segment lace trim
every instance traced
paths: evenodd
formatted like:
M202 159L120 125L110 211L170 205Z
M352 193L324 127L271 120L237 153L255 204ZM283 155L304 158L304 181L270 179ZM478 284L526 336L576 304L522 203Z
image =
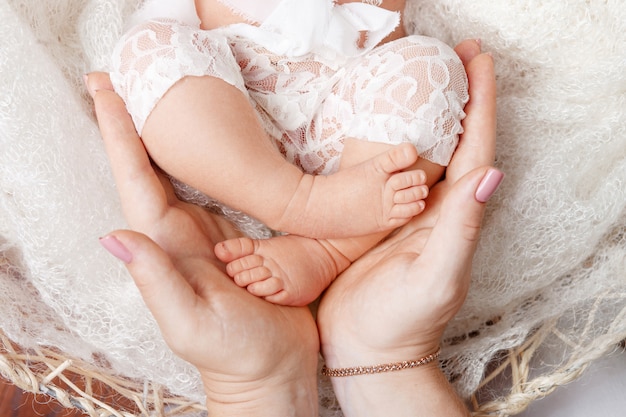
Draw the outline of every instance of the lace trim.
M206 31L170 20L147 22L133 29L116 48L111 78L116 90L125 101L139 133L153 108L168 89L183 77L208 75L220 78L244 92L259 115L264 127L286 158L312 174L329 174L337 169L345 137L395 144L406 141L415 144L422 157L438 164L447 165L462 131L463 107L468 100L467 81L462 63L450 47L432 38L413 36L388 43L361 56L345 60L341 66L320 56L290 57L275 55L251 41L232 34L229 29Z

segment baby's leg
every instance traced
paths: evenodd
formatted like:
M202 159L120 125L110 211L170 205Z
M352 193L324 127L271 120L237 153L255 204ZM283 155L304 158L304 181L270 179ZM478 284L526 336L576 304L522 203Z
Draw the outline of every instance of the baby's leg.
M282 157L266 135L247 99L233 87L214 77L184 78L172 87L157 105L146 122L142 137L146 147L157 164L169 174L232 207L250 214L274 229L311 237L330 236L353 236L390 229L404 224L423 209L422 204L415 189L423 184L421 176L401 171L415 162L417 154L413 146L399 146L353 167L328 176L316 176L305 174Z
M247 289L251 294L264 298L270 302L283 305L302 306L312 302L353 262L387 236L389 232L382 232L352 238L334 239L313 239L295 235L280 236L268 239L255 240L246 237L228 240L215 245L215 253L218 258L227 264L227 272L234 280L236 284ZM340 170L347 169L390 149L392 145L346 138L343 154L340 163ZM421 158L410 168L423 177L424 185L417 190L422 200L427 197L429 188L439 180L445 171L444 167Z
M373 71L358 70L354 77L345 77L356 84L362 83L363 89L351 84L337 90L337 99L349 101L351 105L330 107L358 109L358 114L348 115L358 118L354 124L369 141L345 138L339 170L345 170L389 149L396 140L412 142L423 152L418 161L408 169L423 171L427 177L425 183L429 188L440 179L455 147L463 114L462 109L467 97L467 85L462 64L443 44L426 39L418 38L399 41L391 47L374 51L381 59L373 60L384 64L386 59L400 55L406 66L384 66ZM347 266L386 236L387 231L349 239L339 239L314 241L295 236L273 240L254 242L248 239L224 242L216 247L216 253L222 261L229 262L228 273L254 294L267 297L270 301L283 303L310 301L319 295L320 281L327 285ZM310 255L305 250L291 251L296 247L306 247L317 258L326 257L324 262L338 267L316 270ZM387 79L386 83L368 83L366 79L360 80L359 75L376 73L380 79ZM383 93L367 89L373 85L385 85ZM303 288L311 291L308 297L302 298ZM325 250L320 254L314 250L321 245ZM379 136L367 135L368 131L377 132ZM397 65L397 58L389 61Z
M245 92L231 73L238 68L223 39L212 39L212 33L169 22L145 23L126 39L120 50L120 63L114 79L118 90L125 99L142 135L146 148L156 163L169 174L227 205L250 214L274 229L312 237L328 236L345 237L387 230L404 224L423 209L415 189L422 185L420 176L401 171L415 162L417 154L413 146L400 146L346 170L327 176L307 175L285 160L269 140ZM147 110L133 104L133 99L143 100L141 88L150 81L150 77L160 73L173 74L162 96L156 96L155 104L147 113L143 126L137 114ZM180 63L199 62L210 68L205 76L189 76L184 72L189 69ZM145 78L137 77L137 66L141 66Z
M388 235L387 231L352 238L334 239L313 239L295 235L289 235L261 240L255 240L245 237L222 242L215 246L216 257L227 264L227 272L239 286L247 288L250 293L277 304L299 306L306 305L313 301L330 285L332 281L354 261ZM345 143L344 153L340 165L340 170L348 169L392 147L392 145L357 140L348 138ZM425 184L417 189L418 197L425 199L428 194L428 189L440 178L444 171L444 167L420 158L410 169L423 178Z

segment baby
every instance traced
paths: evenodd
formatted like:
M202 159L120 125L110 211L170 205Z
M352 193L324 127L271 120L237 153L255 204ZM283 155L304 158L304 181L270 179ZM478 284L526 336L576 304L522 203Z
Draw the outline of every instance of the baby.
M272 228L288 234L265 240L236 239L219 243L214 251L238 285L271 302L290 305L304 305L314 300L347 266L396 228L422 212L429 187L440 178L455 149L468 96L464 66L451 48L432 38L410 36L379 44L397 34L404 1L383 1L380 7L359 2L334 2L330 0L195 0L195 16L180 12L191 3L156 0L145 11L150 16L127 32L114 51L111 78L117 92L123 97L151 158L168 174L231 207L249 214Z

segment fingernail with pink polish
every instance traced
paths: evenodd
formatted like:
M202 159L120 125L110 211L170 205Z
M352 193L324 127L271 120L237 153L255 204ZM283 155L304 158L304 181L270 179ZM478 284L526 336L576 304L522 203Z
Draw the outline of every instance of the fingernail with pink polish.
M475 195L476 200L482 203L486 203L492 196L498 188L504 177L504 174L500 171L492 167L485 175L482 180L477 189Z
M132 262L133 258L132 253L114 236L111 235L100 238L100 242L103 247L110 253L114 256L122 261L127 264Z

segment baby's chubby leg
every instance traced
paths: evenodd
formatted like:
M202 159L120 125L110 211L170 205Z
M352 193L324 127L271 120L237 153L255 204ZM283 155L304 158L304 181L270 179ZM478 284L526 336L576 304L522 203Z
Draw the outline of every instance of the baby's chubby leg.
M340 237L361 235L390 229L404 224L424 208L418 190L424 181L419 175L401 171L417 160L416 150L408 145L401 145L351 168L329 176L314 176L306 174L285 160L268 138L243 86L239 67L233 56L227 41L214 33L171 21L149 21L132 30L116 49L111 77L117 91L125 100L150 156L165 171L180 180L231 207L252 215L273 229L311 237Z
M328 120L336 117L343 120L352 116L343 112L341 117L334 115L336 109L354 109L353 120L349 125L354 137L369 138L373 141L344 138L340 172L351 169L375 156L393 149L391 144L400 138L414 144L424 156L406 169L424 173L428 176L425 184L429 187L439 180L444 171L443 165L449 160L456 145L457 135L461 130L462 108L468 96L466 79L462 63L450 48L435 39L411 36L370 52L374 59L364 58L338 87L335 99L348 102L349 106L335 105L337 100L330 100ZM312 240L296 236L254 242L246 239L223 242L215 248L218 258L228 263L227 272L251 292L274 302L287 303L313 299L319 295L320 281L328 285L345 266L357 258L386 236L387 232L379 232L350 239ZM336 268L316 268L314 260ZM388 82L369 82L372 76ZM306 289L311 291L306 298L301 298Z
M215 77L186 77L173 86L158 103L146 121L142 136L145 145L155 162L168 173L231 207L248 213L273 229L311 237L341 237L361 235L390 229L404 224L424 209L418 189L425 181L419 174L401 171L416 161L417 153L413 145L401 145L349 169L327 176L316 176L305 174L282 157L265 133L256 115L244 94L234 87Z
M251 293L276 304L299 306L306 305L313 301L330 285L332 281L354 261L387 236L389 232L384 231L352 238L330 239L313 239L295 235L281 236L263 240L255 240L244 237L225 241L216 245L215 253L218 258L227 264L227 272L234 280L236 284L247 289ZM393 148L392 145L346 138L339 170L349 169L374 156ZM427 197L430 186L434 185L441 177L445 168L421 158L410 168L423 179L425 184L416 190L423 200Z
M418 153L410 146L400 146L344 171L328 176L314 176L306 174L285 160L268 138L248 98L238 66L227 41L219 34L169 20L153 20L142 24L130 31L115 50L111 77L116 90L124 99L151 157L165 171L180 180L231 207L252 215L273 229L313 237L339 237L360 235L390 229L404 224L424 208L417 190L423 182L420 177L402 170L416 161Z

